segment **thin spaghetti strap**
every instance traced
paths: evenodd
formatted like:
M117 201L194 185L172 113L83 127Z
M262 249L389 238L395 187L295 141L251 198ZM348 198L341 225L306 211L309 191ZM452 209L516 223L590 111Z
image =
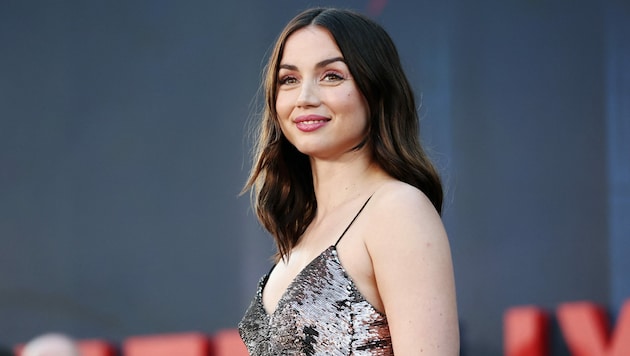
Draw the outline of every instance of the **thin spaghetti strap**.
M349 224L345 229L338 239L334 245L336 247L337 245L348 230L364 209L371 198L372 196L371 194L354 217Z

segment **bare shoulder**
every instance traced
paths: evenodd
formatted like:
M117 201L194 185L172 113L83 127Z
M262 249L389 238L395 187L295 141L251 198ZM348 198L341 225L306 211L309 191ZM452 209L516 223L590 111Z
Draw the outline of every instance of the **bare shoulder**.
M449 243L440 216L429 199L419 189L404 183L393 181L384 184L373 196L374 203L370 212L369 226L364 240L372 265L375 283L378 287L378 293L389 322L395 354L416 354L418 350L424 350L426 355L457 355L459 350L459 337L454 279Z
M410 236L418 238L433 236L435 238L445 237L443 225L439 214L427 196L417 188L406 183L392 180L382 185L375 193L370 203L373 207L371 213L374 218L370 220L374 234L368 234L378 241L383 240L383 235L392 236ZM388 237L389 243L394 242Z
M389 208L400 209L406 209L410 208L426 210L425 209L431 210L437 213L428 197L419 189L409 184L396 180L392 180L383 184L374 194L379 203Z

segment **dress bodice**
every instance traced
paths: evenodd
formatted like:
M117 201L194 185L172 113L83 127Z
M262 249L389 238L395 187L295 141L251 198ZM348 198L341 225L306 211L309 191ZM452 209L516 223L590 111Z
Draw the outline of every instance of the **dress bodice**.
M270 314L265 310L262 300L262 293L270 274L261 278L255 297L238 326L242 338L252 356L291 355L309 356L340 355L393 355L390 333L386 316L378 311L365 299L343 267L337 255L336 245L325 250L304 268L295 278L281 297L275 310Z

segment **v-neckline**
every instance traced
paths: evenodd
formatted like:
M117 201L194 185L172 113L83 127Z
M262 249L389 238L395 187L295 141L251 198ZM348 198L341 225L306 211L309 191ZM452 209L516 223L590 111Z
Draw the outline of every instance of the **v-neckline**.
M261 280L259 285L258 300L259 305L263 311L265 315L269 318L273 317L283 302L289 292L305 272L309 268L318 260L324 256L327 252L336 250L336 245L331 245L316 256L306 265L298 272L287 286L284 291L281 295L277 302L273 312L269 312L265 306L263 299L263 293L269 278L272 272L275 268L275 264L270 270Z
M335 254L337 245L359 216L373 196L373 192L367 199L344 230L337 240L335 244L328 247L315 257L297 273L284 290L277 302L274 310L270 313L266 308L263 301L263 292L269 278L274 269L277 264L273 266L267 274L261 281L258 294L259 304L266 316L270 318L274 315L279 308L286 297L288 292L292 289L297 280L301 277L304 272L327 252L332 252ZM337 256L337 262L344 271L346 271Z

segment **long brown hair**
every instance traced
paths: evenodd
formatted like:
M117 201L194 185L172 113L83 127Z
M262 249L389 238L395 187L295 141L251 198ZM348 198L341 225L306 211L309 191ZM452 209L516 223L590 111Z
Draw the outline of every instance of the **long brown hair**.
M359 89L369 105L369 134L364 144L371 148L374 161L393 177L416 187L430 199L437 211L441 212L443 194L440 178L420 144L418 114L412 89L404 73L398 53L392 40L382 27L363 15L347 10L327 8L316 8L304 11L292 19L281 33L267 63L264 81L265 104L259 129L252 169L243 191L252 189L254 208L261 223L274 237L278 250L278 257L288 256L290 252L313 219L317 208L309 159L288 142L281 131L275 106L278 83L277 75L285 44L289 36L298 30L311 25L319 26L329 31L337 44Z

